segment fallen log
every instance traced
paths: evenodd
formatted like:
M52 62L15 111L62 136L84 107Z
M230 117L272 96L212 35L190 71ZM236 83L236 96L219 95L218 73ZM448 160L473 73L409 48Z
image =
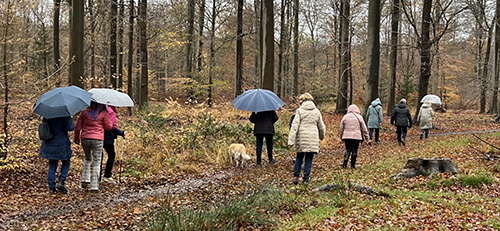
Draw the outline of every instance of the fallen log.
M357 191L364 194L381 196L385 197L389 197L391 196L387 193L380 191L368 186L362 185L355 183L350 182L349 185L349 189L352 190Z
M452 173L457 173L460 171L449 158L412 158L414 159L409 159L404 167L390 178L396 179L407 178L411 178L422 175L426 176L443 172Z
M345 188L343 187L345 186L334 184L328 184L321 186L313 189L312 191L314 192L323 191L331 191L341 189Z

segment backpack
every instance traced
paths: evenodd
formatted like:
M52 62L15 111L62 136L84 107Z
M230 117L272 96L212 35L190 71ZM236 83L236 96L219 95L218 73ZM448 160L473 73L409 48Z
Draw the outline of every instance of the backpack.
M44 120L39 126L38 130L39 134L39 139L42 140L48 140L53 138L53 134L51 133L50 126L48 122L49 121Z

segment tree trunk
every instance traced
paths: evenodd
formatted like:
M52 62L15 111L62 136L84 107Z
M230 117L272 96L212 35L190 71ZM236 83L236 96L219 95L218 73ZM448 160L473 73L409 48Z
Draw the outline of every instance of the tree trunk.
M278 71L278 79L277 84L278 82L277 91L277 95L280 97L284 96L284 80L285 82L284 73L284 56L286 33L287 33L286 26L286 15L287 1L285 0L281 0L280 19L280 39L278 55L279 59L278 64L279 64Z
M389 98L387 106L387 115L391 115L395 107L396 98L396 82L397 64L398 42L399 23L400 15L400 0L393 0L393 7L391 15L391 43L390 66L390 81Z
M5 21L4 25L3 43L3 48L2 61L4 80L4 103L3 107L4 111L3 118L3 134L4 132L3 142L0 142L0 158L5 159L8 154L8 146L9 141L8 124L9 102L9 72L7 56L7 44L9 40L10 17L2 17ZM5 6L6 16L11 16L11 4L10 0L3 6Z
M242 0L238 0L237 13L237 29L236 36L237 34L236 49L236 56L235 79L235 83L234 96L235 98L242 93L242 83L241 83L243 76L242 78L243 60L243 45L242 41L243 37L242 33L243 21L243 7L244 1ZM213 38L211 38L211 51L212 53L213 45ZM211 56L211 63L213 62Z
M267 90L274 91L274 15L273 8L274 10L273 0L263 0L262 17L261 23L264 30L262 34L262 39L263 43L262 48L262 88Z
M205 18L206 0L201 0L199 8L199 16L198 39L198 47L197 64L197 68L198 72L201 72L203 68L203 35Z
M193 48L194 28L195 7L195 0L188 0L188 41L186 45L187 47L186 74L188 78L192 78L193 62Z
M490 106L490 113L494 114L498 112L498 88L499 84L500 66L499 68L500 62L500 8L500 0L496 0L495 31L494 52L494 76L493 89L492 102Z
M141 74L140 81L140 99L139 104L140 108L146 106L148 99L148 66L147 33L147 0L140 0L139 15L139 19L138 23L140 34L140 76Z
M261 40L260 42L261 36L261 24L260 22L261 18L261 14L260 10L261 6L261 1L259 0L254 0L254 11L256 19L255 20L254 27L256 30L256 34L259 36L258 39L254 39L255 45L256 50L260 52L254 55L254 71L255 77L260 87L260 82L261 74L260 70L261 66L260 57L261 57L260 53L261 47L260 49Z
M208 105L212 107L212 89L214 70L213 70L215 66L215 46L214 42L215 38L215 32L216 24L215 26L216 20L216 2L212 1L213 3L212 8L212 12L210 36L210 54L209 69L208 100Z
M420 67L421 72L420 72L418 92L418 99L416 105L416 112L414 118L416 118L419 112L421 104L420 100L426 95L427 95L429 83L430 73L431 75L430 52L431 43L430 38L430 29L432 0L424 0L422 15L422 23L421 27L422 29L421 36L420 56L421 60Z
M379 71L380 61L380 19L381 15L380 4L380 0L369 0L368 25L368 42L367 67L368 73L365 88L365 95L364 99L363 112L363 117L366 117L367 110L370 105L372 100L378 98Z
M60 86L60 82L58 76L59 76L60 60L60 44L59 46L60 40L59 36L60 34L60 20L59 22L60 14L60 0L54 0L53 17L53 47L54 65L54 69L56 81L55 84L56 86Z
M347 94L349 76L350 70L349 71L350 57L350 51L349 47L350 39L349 23L350 13L350 4L349 0L341 0L340 30L340 50L339 55L340 60L339 79L339 83L337 95L336 108L335 113L346 114L347 109L348 92Z
M134 0L130 0L129 3L129 18L128 47L128 55L127 72L128 76L127 81L127 92L131 99L134 99L133 76L133 57L134 49L133 45L134 29L134 11L135 5ZM130 106L128 109L128 114L131 115L132 113Z
M300 7L299 4L299 0L293 0L293 12L294 16L293 35L293 92L292 96L298 96L299 94L298 81L299 75L298 71L299 61L298 55L299 49L299 11Z
M444 159L438 158L439 159L433 158L432 159L426 158L413 158L409 159L404 167L391 177L396 179L405 178L411 178L422 175L427 176L432 174L436 174L444 172L451 173L456 173L460 171L449 158L442 158Z
M72 0L72 4L70 28L70 44L69 46L71 63L70 66L70 84L83 88L84 66L84 4L84 0Z
M118 90L123 88L123 45L124 25L124 21L123 23L124 17L124 12L125 8L124 4L124 0L120 0L119 3L118 27L117 44L118 48L117 73L118 81L117 86Z
M111 0L110 3L109 26L110 24L109 33L109 74L108 78L110 82L111 86L114 90L117 86L117 76L116 72L117 56L117 43L116 45L117 37L117 0Z
M486 47L485 56L483 63L482 75L481 79L480 100L480 113L484 113L486 109L486 95L488 87L488 83L487 79L488 79L489 68L489 64L491 52L492 34L493 30L493 26L488 30L488 35Z
M96 29L95 23L94 8L94 2L93 0L89 0L89 5L88 9L90 18L90 31L91 35L90 42L90 73L89 77L91 78L95 78L96 77L95 70L95 57L96 51L95 47L96 41L95 29ZM94 80L93 82L92 80L90 88L94 88Z

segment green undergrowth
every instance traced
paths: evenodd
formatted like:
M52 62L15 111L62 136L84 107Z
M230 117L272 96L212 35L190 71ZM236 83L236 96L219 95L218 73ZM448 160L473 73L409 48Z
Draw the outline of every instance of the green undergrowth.
M240 196L231 200L200 209L184 208L177 210L171 207L169 201L165 202L163 208L159 211L149 224L148 230L190 231L205 230L239 230L240 227L244 227L250 225L254 227L273 227L277 225L280 220L277 219L281 211L293 211L300 210L296 202L295 195L284 192L274 189L262 189L257 191Z

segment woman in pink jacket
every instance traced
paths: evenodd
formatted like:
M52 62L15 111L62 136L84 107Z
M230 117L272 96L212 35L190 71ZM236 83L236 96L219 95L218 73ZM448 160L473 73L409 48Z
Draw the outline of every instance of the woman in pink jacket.
M349 160L349 157L352 153L351 162L351 168L355 168L355 165L360 141L363 141L363 135L368 142L371 146L371 142L369 139L368 131L362 116L358 107L354 104L349 106L346 114L341 121L340 128L340 136L345 144L346 149L343 163L342 167L347 169L347 164Z
M112 130L112 124L110 120L110 117L104 105L92 102L89 108L82 110L76 122L74 136L74 141L77 145L81 143L85 153L85 158L81 178L82 188L87 188L88 184L90 184L90 191L99 191L99 179L103 146L104 134L104 130ZM91 172L91 165L93 166Z

